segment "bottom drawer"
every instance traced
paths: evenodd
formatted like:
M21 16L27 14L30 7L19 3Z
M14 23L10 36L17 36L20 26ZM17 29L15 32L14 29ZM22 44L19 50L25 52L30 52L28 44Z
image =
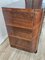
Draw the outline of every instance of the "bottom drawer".
M17 48L18 48L30 51L31 49L31 42L23 40L24 39L20 39L10 36L9 35L10 43L11 45Z
M34 48L35 46L34 47L32 46L36 44L31 43L36 41L32 41L28 42L30 41L26 41L22 39L23 40L10 36L9 37L10 45L13 47L23 50L30 52L35 52L36 50L36 48Z

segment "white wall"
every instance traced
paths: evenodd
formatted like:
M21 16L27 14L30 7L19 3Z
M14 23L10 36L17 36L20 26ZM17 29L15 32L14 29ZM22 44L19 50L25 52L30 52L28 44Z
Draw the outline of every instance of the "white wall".
M18 1L19 0L0 0L0 7L1 7L8 4Z
M11 4L13 2L19 1L17 0L0 0L0 43L1 44L8 36L5 24L4 17L2 12L2 8L1 7L2 7L6 5Z
M2 8L0 8L0 44L3 42L8 35L7 34L6 28L3 15L2 10Z

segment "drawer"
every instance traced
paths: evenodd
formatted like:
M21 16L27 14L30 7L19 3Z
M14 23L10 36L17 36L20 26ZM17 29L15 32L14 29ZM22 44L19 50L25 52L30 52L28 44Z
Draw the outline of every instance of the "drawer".
M14 25L18 27L18 26L21 27L19 26L23 27L32 28L33 26L33 17L34 19L33 15L34 17L33 9L31 12L31 9L29 13L28 10L24 9L25 10L17 9L19 10L15 9L14 10L14 11L7 9L9 10L4 9L4 12L3 10L5 19L6 24Z
M11 17L15 19L18 18L19 19L23 19L24 21L27 20L32 21L32 19L34 15L33 9L32 11L31 8L28 12L28 9L12 9L14 10L10 9L12 10L6 9L4 7L3 12L5 14L6 18L12 19L11 18Z
M6 25L13 26L14 27L18 27L28 29L32 29L33 27L33 22L29 21L31 22L27 21L23 21L21 18L22 21L16 21L19 20L18 18L17 20L13 20L9 21L11 20L6 20Z
M23 40L10 36L9 37L10 41L9 39L11 46L12 46L16 48L22 49L28 51L32 51L32 46L31 41L29 42L30 41L26 41L22 39Z
M18 38L30 41L32 40L32 30L24 29L11 27L7 26L7 28L8 34Z
M35 25L41 22L41 19L42 19L42 12L40 12L38 11L38 12L35 12L35 14L32 13L32 15L29 13L28 15L27 13L24 14L24 13L20 12L16 14L16 13L14 14L14 13L13 14L10 14L10 12L6 12L7 13L7 15L5 19L6 19L6 23L15 23L15 22L18 22L19 23L20 22L20 23L25 23L28 24L29 23L30 25L33 25L34 22L34 25ZM19 13L21 13L20 15ZM15 15L17 15L15 16ZM21 16L23 16L21 17ZM22 14L22 15L21 14ZM21 16L20 16L21 15ZM24 15L25 15L25 16ZM27 16L26 15L27 15ZM37 17L38 16L38 17ZM19 18L20 17L20 18Z
M25 28L25 27L30 29L31 28L39 23L40 23L42 16L42 10L38 9L33 10L35 9L12 9L8 8L7 10L7 8L3 8L3 11L6 24L8 24L12 26L13 26L13 25L17 27L21 27ZM37 18L37 16L38 16L38 17Z

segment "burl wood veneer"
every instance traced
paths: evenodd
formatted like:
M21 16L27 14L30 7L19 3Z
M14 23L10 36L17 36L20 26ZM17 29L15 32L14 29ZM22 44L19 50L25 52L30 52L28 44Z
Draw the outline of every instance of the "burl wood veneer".
M15 3L18 5L18 8L8 8L10 5L8 7L4 7L2 8L3 14L4 15L5 23L6 23L7 31L8 33L10 44L11 46L19 49L22 49L22 50L29 51L29 52L36 52L38 47L39 36L40 36L41 28L42 27L42 22L43 22L43 10L42 9L31 9L31 8L28 9L28 8L25 8L25 6L23 5L18 4L18 2ZM22 6L22 9L21 6ZM16 5L15 5L16 6ZM24 8L23 7L24 7Z

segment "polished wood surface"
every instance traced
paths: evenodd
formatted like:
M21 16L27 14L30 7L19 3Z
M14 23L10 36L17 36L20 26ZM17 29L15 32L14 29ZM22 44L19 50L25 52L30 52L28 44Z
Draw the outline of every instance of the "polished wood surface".
M7 29L10 41L10 45L19 49L21 49L31 52L36 52L37 50L38 42L41 29L43 20L42 18L43 14L42 15L43 11L40 9L23 9L9 8L2 8L4 16Z

